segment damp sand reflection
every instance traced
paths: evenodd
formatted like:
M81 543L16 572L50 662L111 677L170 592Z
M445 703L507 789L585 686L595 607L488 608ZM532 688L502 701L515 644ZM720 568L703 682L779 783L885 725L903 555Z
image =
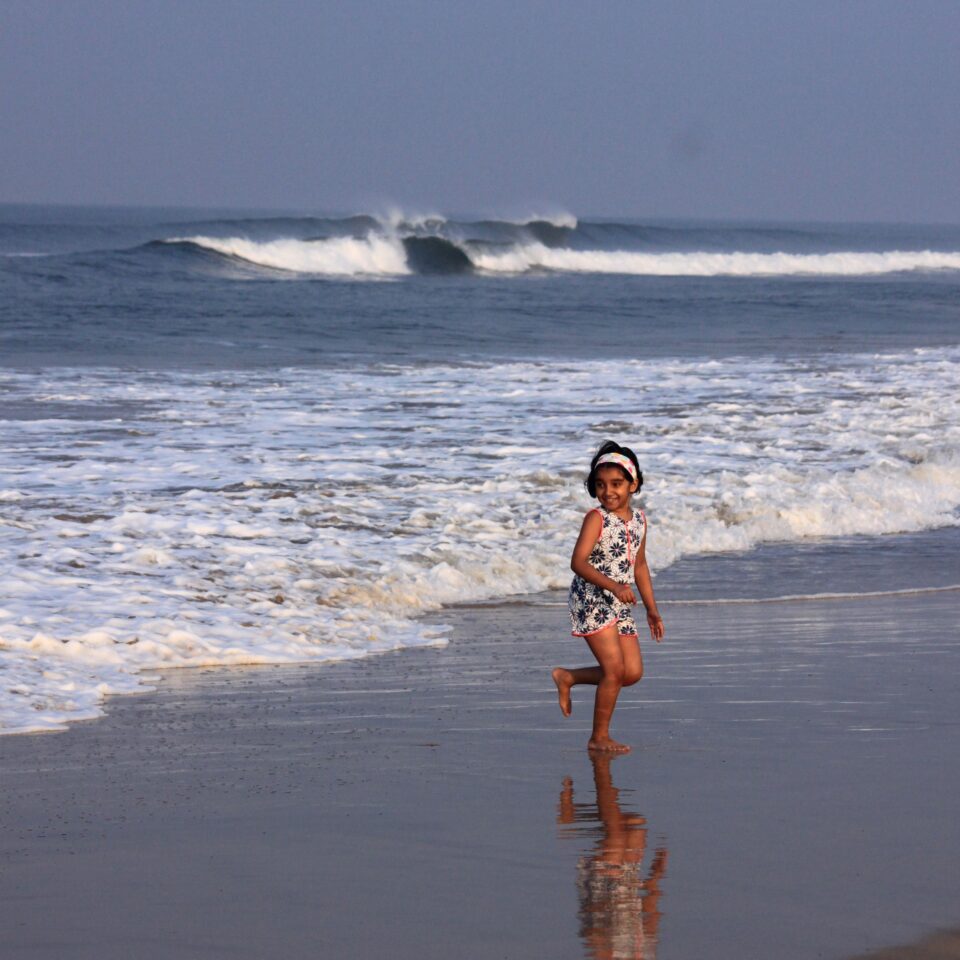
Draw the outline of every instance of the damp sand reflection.
M659 935L661 886L667 863L667 849L658 846L647 865L648 828L644 816L620 808L618 789L613 785L611 768L614 757L598 755L591 758L594 776L595 800L582 803L576 799L573 779L565 778L560 794L557 819L562 837L578 840L593 839L592 848L578 859L576 878L579 902L579 931L587 956L601 960L654 960Z

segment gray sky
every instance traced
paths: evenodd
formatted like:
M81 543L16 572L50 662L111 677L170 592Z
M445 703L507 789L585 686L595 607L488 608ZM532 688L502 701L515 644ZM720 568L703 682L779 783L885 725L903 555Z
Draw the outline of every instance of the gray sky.
M400 205L406 210L520 215L561 209L587 215L927 221L960 222L960 3L953 0L690 2L490 0L268 0L0 0L0 201L268 207L351 212Z

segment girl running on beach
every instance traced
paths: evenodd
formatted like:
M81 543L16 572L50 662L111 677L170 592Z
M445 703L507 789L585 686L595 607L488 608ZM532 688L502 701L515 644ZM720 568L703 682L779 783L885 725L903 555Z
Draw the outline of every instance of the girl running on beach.
M584 637L600 666L571 669L556 667L552 675L558 690L560 707L565 717L571 715L571 688L577 684L596 685L592 734L587 749L615 753L629 752L630 747L612 740L609 733L610 722L621 687L635 684L644 675L637 628L630 606L638 602L629 581L634 580L644 606L651 637L659 643L664 634L664 625L658 612L645 555L647 525L643 510L633 511L630 497L639 490L643 480L634 451L607 440L594 455L586 482L587 491L601 504L586 514L570 562L575 575L570 588L569 603L573 635Z

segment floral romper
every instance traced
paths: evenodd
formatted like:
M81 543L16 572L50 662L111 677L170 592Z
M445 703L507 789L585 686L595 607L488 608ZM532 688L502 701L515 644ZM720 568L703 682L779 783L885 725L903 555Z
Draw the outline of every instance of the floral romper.
M646 531L646 522L643 511L634 511L630 521L626 522L602 506L594 509L601 515L602 531L588 559L591 566L618 583L629 584L633 582L636 557ZM569 604L573 636L589 637L616 622L621 637L639 636L630 605L621 602L611 593L575 575L570 587Z

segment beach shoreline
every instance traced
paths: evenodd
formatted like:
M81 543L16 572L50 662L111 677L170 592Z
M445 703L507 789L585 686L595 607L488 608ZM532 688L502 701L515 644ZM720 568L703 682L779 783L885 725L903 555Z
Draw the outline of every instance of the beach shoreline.
M291 957L578 957L589 951L578 872L610 844L609 818L586 750L591 698L577 689L572 719L560 717L547 668L584 657L561 607L510 603L447 610L437 617L454 626L449 644L336 664L168 671L155 692L111 699L105 717L53 736L0 737L0 774L4 782L0 946L3 957ZM960 840L951 804L958 785L950 764L958 680L954 593L928 594L739 605L664 605L669 634L662 645L644 644L647 678L622 694L613 728L635 751L610 766L618 814L644 820L638 877L647 884L658 850L668 859L655 900L654 935L659 958L700 956L848 957L956 926L955 866ZM567 783L580 818L572 832L559 822ZM725 577L729 558L699 561L702 579ZM637 888L635 914L650 920L648 887Z

